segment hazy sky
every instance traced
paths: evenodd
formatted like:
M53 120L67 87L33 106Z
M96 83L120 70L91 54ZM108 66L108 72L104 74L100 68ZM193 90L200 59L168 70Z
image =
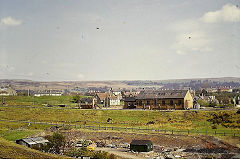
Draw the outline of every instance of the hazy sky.
M154 80L182 78L215 77L240 77L240 0L137 0L0 0L0 79L11 79L54 80L60 81L65 80Z

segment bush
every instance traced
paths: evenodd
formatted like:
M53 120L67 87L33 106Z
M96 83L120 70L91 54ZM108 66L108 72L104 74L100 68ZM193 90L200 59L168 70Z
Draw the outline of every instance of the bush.
M61 134L57 132L55 133L51 136L49 136L45 137L49 140L49 143L44 147L44 151L47 152L55 153L59 154L61 149L63 149L63 148L65 145L65 137Z
M80 96L78 95L74 96L73 95L73 99L72 102L75 103L80 103Z
M218 126L216 125L221 125L227 128L240 128L240 122L239 118L233 117L233 114L230 114L226 112L219 112L211 114L211 117L213 118L206 120L212 123L213 124L212 129L214 129L214 128Z

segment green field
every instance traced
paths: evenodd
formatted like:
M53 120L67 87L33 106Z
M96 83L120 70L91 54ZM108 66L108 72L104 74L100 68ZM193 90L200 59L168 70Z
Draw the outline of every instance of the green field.
M145 129L165 130L171 133L172 129L174 132L179 131L191 132L189 133L193 135L197 132L206 132L210 135L220 136L224 136L223 133L230 134L225 136L231 136L232 134L236 134L236 136L240 136L240 114L237 113L237 110L230 110L208 111L201 110L197 111L181 110L183 111L161 111L139 110L112 110L94 109L92 110L70 109L78 106L72 102L73 98L72 96L62 96L58 97L46 96L41 97L21 96L13 96L11 97L5 97L5 106L0 107L0 120L6 120L4 121L0 121L0 136L5 139L10 141L34 135L49 129L52 125L40 123L27 123L30 122L41 122L64 125L63 129L70 129L66 125L69 124L78 125L75 127L70 127L76 129L85 128L85 126L106 127L110 128L106 130L102 129L104 131L128 131L123 128L131 128L136 130ZM65 108L61 108L57 106L59 104L64 104L68 106ZM49 104L54 106L52 107L45 107L44 104ZM144 131L144 133L151 133L154 131ZM11 120L15 120L19 122L11 122ZM24 107L28 105L31 107ZM120 128L116 129L110 127ZM34 105L32 104L34 99ZM216 135L215 132L219 132Z
M2 100L3 100L5 104L3 105L14 106L43 106L47 104L54 106L58 106L58 104L63 104L67 106L68 107L76 107L77 105L77 104L72 102L73 98L73 96L43 96L39 97L29 96L5 96L4 98L0 98L0 104L2 104ZM85 96L80 96L81 98Z
M239 132L240 128L240 114L236 114L236 110L212 111L154 111L132 110L92 110L70 109L50 108L46 108L8 107L0 107L0 119L11 120L19 120L36 122L63 123L69 124L68 123L80 125L88 125L116 127L120 127L124 128L126 127L141 128L174 130L209 131L207 132L215 131L219 131L228 133L233 132ZM28 125L28 123L9 122L1 121L0 129L10 129L15 130L21 128L21 129L38 130L44 130L50 127L50 125L34 124ZM220 116L218 123L213 124L211 120L215 116ZM226 114L229 116L224 120L228 121L222 121L221 117ZM111 121L107 122L108 118Z
M197 135L194 131L208 132L209 134L214 135L237 145L239 144L240 116L236 110L206 111L201 110L197 111L191 111L187 110L179 111L161 111L139 110L110 110L94 109L90 110L76 109L71 109L71 107L75 107L74 103L71 102L72 98L71 96L54 97L35 97L35 107L25 107L28 102L30 106L32 97L21 97L18 96L14 97L8 97L9 100L5 106L0 108L0 151L1 157L8 157L13 158L17 157L26 158L35 158L39 156L42 158L60 158L55 156L26 148L22 146L14 144L13 141L23 138L38 134L49 129L53 125L45 124L48 123L64 125L61 129L81 129L82 131L85 126L106 127L110 128L106 130L102 129L97 131L131 131L124 128L146 129L148 131L141 132L136 130L135 133L157 133L148 130L155 129L171 131L174 130L175 134L180 131L190 132L190 135ZM46 103L51 105L66 104L68 108L52 107L47 108L41 105ZM219 132L223 132L230 135L224 136L220 134L214 134L215 131ZM67 127L68 124L78 125L75 127ZM121 129L110 129L112 127L123 128ZM232 134L235 134L239 137L232 137ZM41 123L28 123L30 122L43 122ZM85 131L95 131L97 130L83 130ZM23 107L18 103L22 103Z

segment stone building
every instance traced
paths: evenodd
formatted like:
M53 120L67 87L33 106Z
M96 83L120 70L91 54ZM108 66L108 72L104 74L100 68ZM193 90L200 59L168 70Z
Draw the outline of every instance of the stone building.
M136 96L134 101L131 97L131 100L126 100L124 103L124 108L128 108L133 107L134 103L135 105L135 107L139 109L163 110L172 109L178 110L185 109L189 109L193 108L193 100L192 96L189 91L190 90L153 90L149 91L141 91L137 97Z

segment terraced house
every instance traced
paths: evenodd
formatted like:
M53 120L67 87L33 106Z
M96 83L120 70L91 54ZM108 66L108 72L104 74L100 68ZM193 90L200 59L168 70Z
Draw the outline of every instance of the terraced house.
M188 109L193 108L193 100L192 96L189 91L190 90L153 90L149 91L141 91L137 97L136 96L134 101L131 97L131 101L130 99L129 101L127 97L124 104L124 108L126 109L129 108L133 108L133 104L134 105L136 105L134 107L140 109L162 110L173 109L179 110L184 109Z

